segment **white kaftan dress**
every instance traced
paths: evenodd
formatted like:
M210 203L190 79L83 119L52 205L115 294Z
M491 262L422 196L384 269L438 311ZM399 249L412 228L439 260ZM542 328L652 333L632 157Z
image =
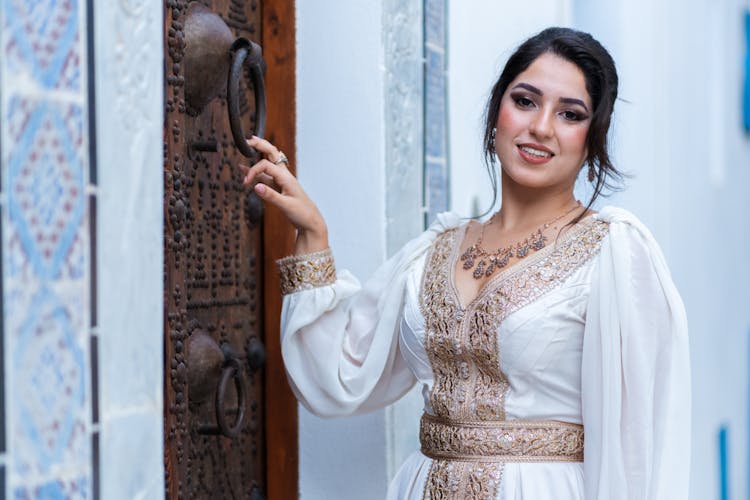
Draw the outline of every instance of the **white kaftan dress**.
M454 285L454 269L466 226L457 216L443 213L431 227L384 264L363 288L351 274L341 269L332 284L316 283L328 270L313 258L295 257L279 264L287 284L281 323L283 357L292 388L303 405L317 415L329 417L353 415L381 408L395 401L417 383L423 387L425 411L420 432L422 447L407 458L389 487L388 499L620 500L687 500L690 454L690 380L686 315L662 254L650 233L633 215L610 206L577 224L545 247L497 273L470 304L462 304ZM533 423L519 434L495 432L493 426ZM515 441L520 458L502 459Z

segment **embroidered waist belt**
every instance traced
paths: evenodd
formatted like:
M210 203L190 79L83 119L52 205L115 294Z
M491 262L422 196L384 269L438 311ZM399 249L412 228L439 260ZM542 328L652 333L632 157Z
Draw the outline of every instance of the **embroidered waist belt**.
M489 462L583 462L584 432L582 425L555 421L492 421L458 422L437 417L424 413L420 423L420 439L422 453L430 458L445 460Z

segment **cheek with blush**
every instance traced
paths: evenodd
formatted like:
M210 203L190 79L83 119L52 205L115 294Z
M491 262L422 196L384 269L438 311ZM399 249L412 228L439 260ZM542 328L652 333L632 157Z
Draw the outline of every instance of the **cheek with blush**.
M588 127L582 127L578 129L574 135L575 141L579 144L581 149L585 152L587 148L586 140L588 133Z
M576 127L565 134L565 140L561 141L560 140L561 146L567 146L568 153L572 155L581 156L582 159L585 159L587 155L587 145L586 141L588 132L588 127Z
M512 108L507 103L503 103L499 109L498 118L496 123L497 133L499 135L508 133L516 127L518 126L518 119Z
M496 127L495 149L501 164L510 159L514 148L514 139L518 136L519 132L524 126L522 117L517 111L513 109L512 103L503 102L499 110L498 117L495 125Z

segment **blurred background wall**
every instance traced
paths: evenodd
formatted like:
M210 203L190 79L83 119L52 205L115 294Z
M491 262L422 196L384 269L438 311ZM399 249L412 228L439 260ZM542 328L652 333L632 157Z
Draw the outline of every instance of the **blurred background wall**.
M532 0L523 3L445 0L445 85L447 174L443 179L448 208L469 217L487 209L491 193L481 158L481 116L490 89L509 54L525 38L549 25L565 25L589 31L610 50L619 68L620 90L611 137L616 165L630 174L625 190L600 201L597 205L615 204L631 210L647 224L663 248L689 314L693 371L692 499L748 499L748 364L750 325L750 222L750 198L746 194L750 179L750 138L742 129L741 106L745 50L743 0L669 0ZM404 92L404 85L389 76L394 20L410 2L360 1L345 4L330 1L298 2L298 120L299 178L327 216L337 264L365 279L407 234L417 235L415 223L426 218L409 207L400 221L392 218L392 187L403 181L404 172L393 168L391 136L399 125L385 118L393 107L392 93ZM418 442L416 435L421 407L420 394L413 393L386 411L344 420L324 421L303 412L300 419L301 498L323 498L335 491L363 491L361 498L382 498L389 477ZM429 154L412 167L422 173L422 195L413 178L406 179L399 197L422 197L423 213L430 213ZM414 126L409 151L427 150L434 118ZM409 90L419 96L424 117L437 107L427 78L423 87ZM415 2L414 26L426 26L434 17L428 10L429 2ZM429 65L430 43L424 43L423 53ZM579 196L589 195L581 184Z

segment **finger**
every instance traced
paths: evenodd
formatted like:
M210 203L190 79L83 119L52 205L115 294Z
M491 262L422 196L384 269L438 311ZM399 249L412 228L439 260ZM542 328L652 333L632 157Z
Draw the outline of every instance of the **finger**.
M267 171L272 169L275 167L272 163L267 160L263 159L258 162L248 169L243 180L243 184L247 185L256 183L256 177L262 174L271 175Z
M279 156L279 152L278 148L266 140L255 136L251 137L253 138L247 140L247 144L264 154L271 158L275 161Z
M262 173L257 175L254 179L253 186L257 184L263 184L278 192L282 192L281 187L274 181L272 177L266 174Z
M238 166L243 173L246 174L249 172L250 168L249 166L242 164L238 164Z
M256 182L256 177L261 174L265 174L271 177L277 186L283 188L294 178L290 172L287 169L274 164L268 160L263 159L250 168L243 181L243 184L247 185Z
M254 186L254 190L259 197L265 201L270 202L270 203L283 209L286 201L287 201L287 197L280 193L272 189L268 186L261 183L259 183Z
M277 191L281 190L278 185L270 175L264 173L260 173L255 178L256 182L262 183L268 186Z

